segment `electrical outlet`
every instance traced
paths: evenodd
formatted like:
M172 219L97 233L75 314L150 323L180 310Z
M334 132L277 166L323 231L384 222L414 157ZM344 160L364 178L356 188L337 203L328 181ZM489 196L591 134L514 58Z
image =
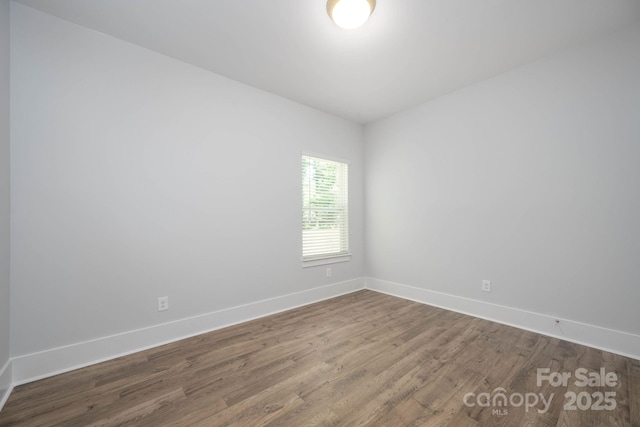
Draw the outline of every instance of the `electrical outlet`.
M488 280L482 280L482 291L487 292L491 292L491 282Z
M166 296L164 297L159 297L158 300L158 311L165 311L169 309L169 304L168 297Z
M331 268L327 268L326 271L326 277L332 277L332 270Z

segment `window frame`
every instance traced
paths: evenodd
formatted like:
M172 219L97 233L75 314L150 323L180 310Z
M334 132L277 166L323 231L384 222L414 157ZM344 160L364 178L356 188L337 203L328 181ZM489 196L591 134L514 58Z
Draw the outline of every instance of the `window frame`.
M304 268L339 263L350 261L352 256L350 248L349 215L349 179L350 161L346 159L314 152L307 151L303 151L299 159L301 167L305 157L310 157L322 161L326 161L336 163L340 163L346 165L346 192L345 196L346 202L346 215L344 216L346 223L346 252L319 255L306 259L302 255L302 268ZM302 212L309 207L304 206L304 182L302 182L300 196L301 194L301 204ZM304 254L303 219L301 216L301 255Z

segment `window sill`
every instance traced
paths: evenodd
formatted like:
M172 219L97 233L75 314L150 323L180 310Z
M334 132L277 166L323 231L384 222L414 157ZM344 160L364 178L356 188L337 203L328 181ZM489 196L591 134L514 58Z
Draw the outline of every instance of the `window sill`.
M338 263L347 262L351 260L351 254L347 254L343 255L333 256L308 260L302 260L302 268L306 268L311 267Z

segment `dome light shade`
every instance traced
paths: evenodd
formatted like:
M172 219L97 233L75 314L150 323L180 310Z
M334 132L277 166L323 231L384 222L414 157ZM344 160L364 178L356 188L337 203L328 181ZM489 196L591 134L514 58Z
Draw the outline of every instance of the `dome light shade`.
M327 5L327 12L334 22L340 27L346 29L354 29L360 27L366 22L376 6L376 0L328 0Z

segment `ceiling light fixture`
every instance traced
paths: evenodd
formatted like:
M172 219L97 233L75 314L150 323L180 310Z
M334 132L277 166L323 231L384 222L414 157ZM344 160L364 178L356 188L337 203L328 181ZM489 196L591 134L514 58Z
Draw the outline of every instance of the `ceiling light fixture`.
M354 29L363 25L368 19L375 8L376 0L327 0L327 12L334 22L340 27L346 29Z

